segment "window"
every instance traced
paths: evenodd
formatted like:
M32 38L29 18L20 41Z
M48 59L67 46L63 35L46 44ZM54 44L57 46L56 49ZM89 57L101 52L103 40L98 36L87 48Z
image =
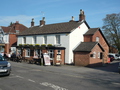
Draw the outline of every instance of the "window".
M16 30L16 33L19 34L19 30Z
M23 43L26 44L26 37L23 37Z
M58 50L57 53L59 55L61 55L61 50Z
M100 58L100 52L98 52L98 58Z
M93 58L96 58L96 52L93 52Z
M35 55L33 56L36 56L40 58L41 58L42 54L42 51L37 49L35 51Z
M99 37L96 37L96 42L99 42Z
M47 36L44 36L44 44L47 44Z
M36 36L33 36L33 44L36 44Z
M54 56L54 51L52 50L48 50L48 55L49 55L51 60L53 60Z
M56 35L56 44L60 44L60 35Z
M28 57L30 56L30 49L26 49L25 52L26 50L25 54L27 58Z

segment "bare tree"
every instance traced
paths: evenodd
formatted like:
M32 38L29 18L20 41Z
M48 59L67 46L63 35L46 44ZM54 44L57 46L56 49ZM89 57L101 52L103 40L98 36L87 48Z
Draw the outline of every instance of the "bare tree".
M120 13L116 14L115 13L113 14L107 14L105 18L103 20L104 24L102 28L103 30L104 35L111 46L113 46L117 48L120 53Z

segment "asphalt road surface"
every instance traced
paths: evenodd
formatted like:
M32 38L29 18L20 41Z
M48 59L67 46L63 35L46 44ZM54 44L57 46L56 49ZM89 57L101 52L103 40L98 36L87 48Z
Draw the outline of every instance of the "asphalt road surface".
M10 76L4 76L0 77L0 90L120 90L120 75L117 68L118 66L118 61L115 61L108 65L103 67L90 68L86 67L68 66L67 65L59 66L41 66L33 64L22 63L18 63L10 61L9 61L12 65L12 71Z

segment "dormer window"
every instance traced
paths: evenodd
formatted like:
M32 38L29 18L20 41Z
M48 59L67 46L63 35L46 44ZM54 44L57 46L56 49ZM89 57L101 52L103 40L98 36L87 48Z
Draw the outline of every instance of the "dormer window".
M19 30L16 30L16 33L19 34Z

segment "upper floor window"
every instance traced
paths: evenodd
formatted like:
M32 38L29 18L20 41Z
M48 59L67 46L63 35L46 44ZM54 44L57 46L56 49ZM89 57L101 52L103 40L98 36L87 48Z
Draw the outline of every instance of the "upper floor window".
M44 39L44 44L47 44L47 36L45 34Z
M23 43L26 44L26 37L23 37Z
M56 44L60 44L60 35L56 35Z
M99 42L99 37L96 37L96 42Z
M37 41L35 40L37 40L36 37L37 36L33 36L33 44L36 44Z

